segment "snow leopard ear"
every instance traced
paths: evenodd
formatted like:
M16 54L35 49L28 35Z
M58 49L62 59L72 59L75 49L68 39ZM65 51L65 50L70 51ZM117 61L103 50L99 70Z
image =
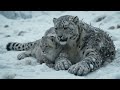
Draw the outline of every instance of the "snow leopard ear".
M53 23L55 24L57 20L57 18L53 18Z
M78 16L76 16L73 18L73 22L76 24L80 23L79 22L79 20Z

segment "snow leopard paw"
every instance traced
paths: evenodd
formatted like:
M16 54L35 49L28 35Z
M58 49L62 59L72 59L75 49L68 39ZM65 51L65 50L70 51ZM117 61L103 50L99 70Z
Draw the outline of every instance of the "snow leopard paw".
M68 72L75 75L82 76L88 74L90 71L90 69L87 63L85 62L79 62L71 66L68 70Z
M69 60L63 59L65 60L60 60L55 63L54 69L58 71L59 70L68 70L69 68L72 64Z
M25 58L26 56L26 54L24 53L20 53L19 55L18 53L17 59L20 60Z

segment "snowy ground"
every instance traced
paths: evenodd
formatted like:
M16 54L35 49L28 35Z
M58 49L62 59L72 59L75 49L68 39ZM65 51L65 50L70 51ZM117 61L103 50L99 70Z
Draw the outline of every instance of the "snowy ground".
M56 12L58 11L40 12L34 11L36 12L32 12L33 14L33 18L31 19L20 19L16 20L8 19L1 15L0 16L0 78L2 79L6 78L23 79L97 79L109 79L120 78L120 32L120 26L117 27L117 25L120 25L120 12L118 11L72 11ZM117 51L116 58L113 62L106 66L99 69L94 72L89 74L86 76L76 76L67 72L68 71L56 71L52 69L47 67L45 64L39 65L34 58L27 58L20 61L17 60L17 55L22 52L18 51L6 51L5 47L8 42L12 41L21 42L25 42L34 41L41 38L44 34L46 30L53 26L52 18L57 17L64 15L75 15L77 16L84 21L94 26L99 27L109 33L113 40ZM96 22L99 17L103 17L104 19L100 21ZM112 26L113 29L108 29Z

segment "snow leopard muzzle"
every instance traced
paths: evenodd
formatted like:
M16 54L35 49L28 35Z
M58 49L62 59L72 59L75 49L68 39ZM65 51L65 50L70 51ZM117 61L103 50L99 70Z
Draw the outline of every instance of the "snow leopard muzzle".
M58 40L62 42L65 42L69 39L62 36L58 36Z
M68 38L66 38L62 36L58 36L58 40L59 40L61 45L65 45L67 42Z

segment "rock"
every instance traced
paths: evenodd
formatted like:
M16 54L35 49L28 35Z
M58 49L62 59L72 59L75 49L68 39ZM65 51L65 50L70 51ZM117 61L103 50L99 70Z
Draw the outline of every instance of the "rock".
M106 16L100 16L98 17L97 17L95 21L98 22L99 22L106 18Z
M112 26L107 29L115 29L115 26Z
M119 29L120 27L120 25L117 25L117 29Z
M12 37L10 35L6 35L5 37Z
M18 13L17 15L15 11L0 11L0 15L1 14L7 18L10 19L16 19L18 17Z
M4 28L8 28L9 26L10 25L5 25Z
M0 14L4 16L9 19L12 19L23 18L23 19L32 18L32 14L31 11L0 11Z
M18 34L18 36L23 36L25 32L26 33L25 31L20 31Z

